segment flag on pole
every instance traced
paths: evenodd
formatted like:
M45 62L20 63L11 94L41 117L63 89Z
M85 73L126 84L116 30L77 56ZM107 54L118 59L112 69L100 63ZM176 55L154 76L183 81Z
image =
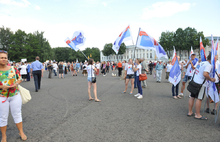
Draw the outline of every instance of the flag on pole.
M218 37L215 45L215 55L217 55L218 47Z
M174 65L176 60L177 55L176 52L175 48L174 46L174 50L172 59L171 64Z
M189 59L191 59L191 55L194 53L193 50L192 46L191 45L191 50L190 54Z
M121 44L126 41L131 40L132 40L131 31L130 30L130 26L129 26L124 30L123 30L119 36L120 37L117 37L116 41L114 43L112 49L116 52L114 53L118 54L120 47Z
M143 30L141 28L140 31L138 35L137 43L137 47L144 49L152 49L156 51L156 54L158 58L164 57L164 58L168 59L167 55L165 51L161 45L152 37Z
M78 48L77 48L73 42L67 37L65 40L65 41L73 50L78 51L80 49Z
M68 38L65 39L65 41L70 47L76 51L78 51L80 46L83 46L85 42L86 38L84 37L84 33L81 31L76 31L76 33L75 31L71 40Z
M200 36L200 54L202 63L203 61L207 61L206 60L205 50L202 42L202 38Z
M181 78L181 72L179 64L177 57L176 55L175 59L176 57L175 62L170 71L169 77L169 81L175 86L180 82Z
M216 82L213 82L209 81L209 84L208 93L212 100L214 100L215 103L219 102L219 98L217 90L215 83ZM216 48L214 46L213 36L211 34L211 40L212 38L211 45L212 49L211 50L211 64L213 68L212 72L210 73L210 77L213 78L215 77L215 58Z

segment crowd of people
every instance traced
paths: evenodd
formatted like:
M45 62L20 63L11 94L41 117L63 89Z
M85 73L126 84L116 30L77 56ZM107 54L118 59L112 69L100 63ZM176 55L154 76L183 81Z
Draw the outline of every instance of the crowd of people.
M164 69L166 73L165 78L170 84L169 80L170 72L173 66L171 61L166 62L158 61L157 62L149 61L149 62L144 59L138 59L125 61L113 62L110 61L96 62L92 59L84 62L62 62L50 61L42 63L40 62L40 58L37 56L35 61L31 63L25 62L8 64L8 55L6 51L0 50L0 92L1 94L0 99L2 103L0 103L0 126L2 134L2 141L5 142L7 138L6 135L8 114L9 107L19 132L19 134L22 140L27 140L27 136L23 132L21 109L22 103L18 86L23 81L28 81L32 78L34 79L35 91L38 92L41 87L41 77L46 69L49 73L48 78L52 80L52 72L56 76L63 79L68 72L71 73L71 76L76 76L81 71L83 75L87 77L88 85L88 91L89 101L93 100L96 102L101 102L97 95L96 76L103 75L104 78L112 69L112 76L117 76L114 73L117 69L120 80L124 80L125 88L123 94L127 92L129 83L130 82L131 86L130 95L132 95L135 88L138 88L138 93L133 95L138 99L142 99L144 94L142 90L148 86L146 80L140 81L139 76L142 74L146 74L153 75L157 83L161 83L163 71ZM186 87L186 83L189 81L193 81L196 83L201 85L199 92L194 94L190 92L188 106L188 117L193 117L200 120L206 120L208 119L200 114L201 104L206 92L207 81L215 82L219 93L220 64L217 60L218 56L216 56L216 73L214 79L209 76L213 68L211 64L211 53L207 57L207 61L201 62L193 52L189 60L179 61L179 57L177 57L179 64L179 68L182 75L182 86L179 94L179 85L181 81L176 85L172 85L171 91L172 93L173 99L181 99L184 95L183 93ZM206 113L217 114L217 102L214 106L212 113L209 104L214 101L208 96ZM90 89L93 85L94 98L92 97ZM192 112L193 105L195 100L195 107L196 113Z

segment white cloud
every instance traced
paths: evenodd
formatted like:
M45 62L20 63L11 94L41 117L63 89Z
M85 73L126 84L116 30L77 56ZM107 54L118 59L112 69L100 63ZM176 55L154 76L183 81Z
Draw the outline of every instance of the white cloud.
M102 3L106 8L107 4L106 2L102 2Z
M143 11L143 15L142 13L141 19L149 19L155 17L168 17L173 15L179 12L183 11L187 11L192 6L196 4L185 3L181 4L176 2L171 1L169 2L158 2L149 7L146 7Z
M0 3L8 5L15 5L21 7L27 7L31 4L26 0L17 1L13 0L0 0Z
M41 10L42 9L38 6L35 6L36 11L37 10Z

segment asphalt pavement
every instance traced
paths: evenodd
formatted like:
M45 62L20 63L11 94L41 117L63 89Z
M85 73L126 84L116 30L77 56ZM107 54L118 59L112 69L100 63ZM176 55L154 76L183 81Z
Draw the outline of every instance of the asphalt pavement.
M87 90L87 77L84 77L81 72L76 76L73 77L69 72L63 80L55 77L48 79L48 72L45 71L40 91L35 93L33 79L29 82L22 82L21 85L31 91L32 100L22 107L22 111L24 131L28 138L27 142L192 142L220 142L219 134L220 130L220 117L215 124L213 115L204 113L208 120L196 120L192 117L187 117L188 107L188 98L189 92L185 93L186 97L181 99L176 100L172 98L171 87L172 85L165 80L165 74L163 74L161 83L157 83L152 74L148 75L147 88L143 89L143 99L139 100L133 96L139 91L135 88L133 95L129 95L130 89L130 83L126 94L121 94L124 89L125 85L123 80L119 80L119 77L112 77L111 72L104 77L100 76L97 77L98 97L102 102L89 101ZM10 113L7 132L8 142L20 142L18 131ZM201 112L205 104L203 100ZM211 109L213 108L213 104L211 104Z

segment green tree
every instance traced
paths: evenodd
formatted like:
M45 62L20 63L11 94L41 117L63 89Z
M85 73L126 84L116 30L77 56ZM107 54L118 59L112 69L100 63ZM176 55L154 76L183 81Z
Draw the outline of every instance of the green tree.
M174 43L173 39L174 41L174 33L173 32L165 31L167 32L162 32L160 37L159 40L160 45L163 47L167 54L168 58L172 57L171 56L171 52L173 49Z
M13 34L13 33L9 28L5 28L4 25L1 29L0 27L0 44L1 50L5 50L8 51L10 47L9 45L10 45L12 41L11 42L11 37Z
M112 43L108 43L110 44L105 44L104 49L103 48L102 52L104 56L109 56L116 53L114 51L112 48L113 44L112 46Z

